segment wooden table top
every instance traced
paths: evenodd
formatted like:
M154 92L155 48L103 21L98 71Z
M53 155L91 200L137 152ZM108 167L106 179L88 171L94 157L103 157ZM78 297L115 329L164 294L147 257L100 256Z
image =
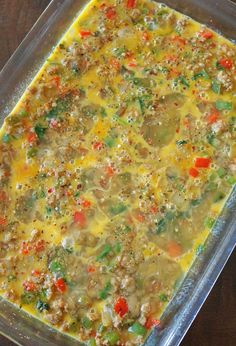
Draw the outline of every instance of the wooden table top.
M236 346L236 254L235 252L231 257L204 305L190 329L181 344L181 346ZM48 0L0 0L0 70L40 15L50 1ZM0 346L15 346L12 342L0 336Z

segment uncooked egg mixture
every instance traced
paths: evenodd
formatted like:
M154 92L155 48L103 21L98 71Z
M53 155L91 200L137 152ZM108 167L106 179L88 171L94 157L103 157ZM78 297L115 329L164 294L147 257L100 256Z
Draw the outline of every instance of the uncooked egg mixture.
M93 0L85 8L53 51L10 115L6 118L0 133L0 291L2 296L44 322L90 346L99 345L142 345L152 328L158 327L161 315L194 260L204 249L204 243L236 181L236 49L233 44L204 26L162 4L144 0Z

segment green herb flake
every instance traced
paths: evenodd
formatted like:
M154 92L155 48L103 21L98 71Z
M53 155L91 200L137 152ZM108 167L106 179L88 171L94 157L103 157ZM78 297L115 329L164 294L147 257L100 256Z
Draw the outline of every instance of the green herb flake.
M178 140L177 142L176 140L176 145L180 147L181 147L189 142L186 140Z
M91 329L92 325L92 321L86 316L84 316L83 318L82 316L81 323L84 329Z
M173 220L175 216L175 213L171 211L169 211L165 214L165 218L169 221Z
M233 176L229 176L227 179L227 183L232 186L235 184L236 184L236 178Z
M204 70L203 70L199 72L195 74L194 75L193 80L197 80L199 78L209 79L209 77L208 73Z
M99 299L103 300L107 298L112 288L112 286L110 282L107 282L105 286L102 290L100 290L98 295Z
M147 94L148 95L144 95L137 97L138 104L141 112L143 114L145 110L149 105L151 96Z
M143 99L140 97L138 98L139 106L142 114L143 113L144 113L145 108L145 104Z
M125 233L129 233L131 231L131 227L127 225L124 227L124 231Z
M27 116L28 114L29 113L25 110L24 109L20 110L21 111L17 114L22 118L23 118Z
M101 110L101 114L102 118L103 118L107 117L107 113L104 107L102 107Z
M116 56L118 58L123 57L127 50L125 47L120 47L118 48L114 48L113 51L114 56Z
M32 158L36 156L38 151L36 148L30 148L27 152L27 156L28 158Z
M217 61L215 64L215 65L217 69L222 71L223 69L224 71L224 67Z
M165 74L169 72L170 71L167 67L163 66L161 67L159 67L159 71L162 73L166 73Z
M89 340L87 344L87 346L96 346L96 340L93 338Z
M216 172L213 172L209 177L209 181L213 182L214 181L217 179L217 175Z
M226 175L227 174L225 169L220 167L217 171L217 173L220 178L224 178Z
M163 218L157 223L156 232L158 234L162 233L165 229L166 225L166 221L165 218Z
M56 103L56 106L53 107L45 114L45 118L48 120L52 120L50 119L56 118L63 112L65 112L68 108L69 102L68 97L66 97L62 99L58 99Z
M44 191L42 190L40 190L37 195L37 198L40 199L47 197L46 196Z
M72 254L74 250L73 251L73 247L69 247L71 248L65 248L65 250L68 254Z
M120 253L121 249L121 245L118 241L114 246L113 248L115 253L117 254Z
M131 333L138 335L145 336L146 332L146 331L145 327L140 324L139 322L135 322L133 325L128 328L128 331Z
M211 87L213 92L219 95L221 92L221 85L218 81L214 80L213 79Z
M167 302L168 300L168 298L166 294L163 293L159 295L159 299L163 302Z
M190 86L190 85L185 77L181 76L180 76L174 80L174 84L177 85L179 81L182 85L183 85L187 87L188 89Z
M47 299L48 294L48 290L46 288L42 288L42 289L39 294L39 295L42 301L43 299L43 302L46 298Z
M35 293L30 292L26 292L22 294L21 297L21 302L22 304L26 304L27 305L32 303L36 300L36 296Z
M36 304L36 308L39 312L43 312L45 310L49 310L49 304L42 301L43 300L38 300Z
M206 185L205 190L207 192L215 191L218 187L217 183L211 182L210 182Z
M118 203L118 204L110 208L110 210L111 214L115 216L116 215L123 213L127 208L123 203Z
M216 109L220 111L226 110L230 110L228 111L232 110L233 106L232 102L228 102L223 100L217 100L215 104Z
M102 259L108 255L112 250L112 248L109 244L105 244L101 252L97 257L97 259L98 261Z
M191 206L195 207L200 205L201 201L201 199L196 199L191 201Z
M47 178L47 174L43 173L39 173L37 176L37 178L41 180L42 179L43 179Z
M117 343L119 340L119 334L115 331L111 331L107 332L104 336L104 340L111 346L117 345Z
M115 145L115 139L111 137L106 137L104 140L105 145L110 148L114 147Z
M40 140L43 139L44 136L47 129L48 128L46 128L39 124L36 124L35 128L34 129L37 136Z
M47 216L50 216L52 213L52 208L48 206L46 206L45 210L46 208L46 212Z
M208 143L214 147L218 147L217 146L219 143L218 139L216 137L213 133L209 133L208 135L207 133L207 139Z
M106 329L104 325L102 323L100 324L99 325L97 329L97 332L100 334L104 333L105 329Z
M64 267L61 263L56 260L52 260L54 261L50 262L49 267L50 272L56 274L61 277L65 276L64 275Z

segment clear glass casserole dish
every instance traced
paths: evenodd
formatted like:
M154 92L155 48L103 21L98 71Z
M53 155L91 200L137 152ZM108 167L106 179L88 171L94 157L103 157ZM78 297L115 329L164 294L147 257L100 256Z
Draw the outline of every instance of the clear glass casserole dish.
M208 239L205 250L197 259L191 268L162 317L161 327L155 330L147 340L146 345L169 346L179 345L183 337L187 331L205 300L234 248L236 241L236 189L235 187L220 217ZM2 124L4 117L8 115L31 80L58 41L88 1L84 0L53 0L30 32L6 65L0 75L0 124ZM78 345L78 341L70 338L52 329L18 309L14 306L0 298L0 332L20 345ZM218 1L214 0L203 1L199 0L165 0L164 3L221 33L226 37L232 40L236 40L236 5L227 0Z

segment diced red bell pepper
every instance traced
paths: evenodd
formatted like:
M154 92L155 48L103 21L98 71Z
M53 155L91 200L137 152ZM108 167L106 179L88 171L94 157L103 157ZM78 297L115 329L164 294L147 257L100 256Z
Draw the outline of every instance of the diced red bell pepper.
M103 143L99 142L95 142L93 145L93 149L97 150L101 150L103 146Z
M150 37L149 33L147 32L143 32L142 37L144 41L148 41Z
M35 142L36 140L37 142L37 136L35 132L30 132L27 137L27 140L30 144Z
M220 114L216 109L212 109L211 113L208 115L207 120L208 124L212 124L216 122L218 119Z
M150 210L152 214L156 214L158 211L158 207L154 205L153 205Z
M91 34L91 33L88 29L87 31L85 30L81 30L79 33L80 37L83 38L89 37Z
M183 123L186 128L190 128L190 120L186 117L183 121Z
M36 290L36 286L33 282L29 280L30 281L24 281L23 284L24 290L28 291L29 292L35 291Z
M215 114L210 114L212 115L209 115L207 120L208 122L208 124L212 124L216 122L218 118L219 117Z
M207 168L209 167L211 163L211 159L207 158L196 158L195 161L195 167L198 168Z
M55 84L56 87L59 88L61 79L59 76L56 76L52 78L52 80Z
M45 241L42 239L38 241L34 244L34 249L36 252L40 252L44 250L45 248Z
M200 36L205 39L211 39L213 37L213 33L212 32L207 30L208 31L204 31L200 33Z
M128 63L128 66L132 68L132 67L136 67L137 65L138 64L134 61L132 61Z
M127 8L131 9L135 8L136 4L136 0L127 0L127 5L126 3Z
M87 272L90 273L94 273L96 271L96 267L93 265L89 265L87 268Z
M192 166L189 170L189 174L190 176L195 178L198 177L199 173L197 169L193 167Z
M20 252L25 255L28 255L30 251L32 248L29 242L27 242L23 241L21 245L21 247Z
M149 316L146 321L145 326L145 328L149 330L150 329L156 326L160 325L160 320L156 319L155 319L151 316Z
M111 61L111 65L118 71L120 68L120 64L118 60L116 59L112 59Z
M105 169L106 174L110 177L112 177L114 174L114 170L112 166L107 166Z
M143 223L145 220L145 215L142 213L140 212L136 214L135 217L140 223Z
M116 11L114 7L112 6L110 7L108 7L105 12L105 14L107 18L108 19L112 20L113 19L116 17Z
M32 270L31 274L33 275L31 276L38 277L39 277L41 273L39 270Z
M60 278L56 280L55 285L59 292L64 293L66 291L67 287L67 286L63 278Z
M125 58L130 59L134 57L134 52L130 51L126 51L125 56Z
M177 35L173 37L172 40L177 43L181 45L186 45L186 39L185 39L182 37Z
M120 317L124 317L124 316L128 311L128 305L125 299L126 298L121 297L119 298L118 298L114 305L114 310Z
M4 226L5 225L7 224L7 221L5 217L0 217L0 225Z
M88 200L83 200L82 202L82 206L85 208L89 208L91 206L91 202Z
M5 201L7 199L7 195L5 191L0 191L0 201Z
M233 63L232 59L228 58L222 58L221 60L220 58L219 64L226 69L231 69L233 67Z
M74 222L78 224L82 227L84 227L86 223L86 219L85 215L83 211L76 211L74 214Z

